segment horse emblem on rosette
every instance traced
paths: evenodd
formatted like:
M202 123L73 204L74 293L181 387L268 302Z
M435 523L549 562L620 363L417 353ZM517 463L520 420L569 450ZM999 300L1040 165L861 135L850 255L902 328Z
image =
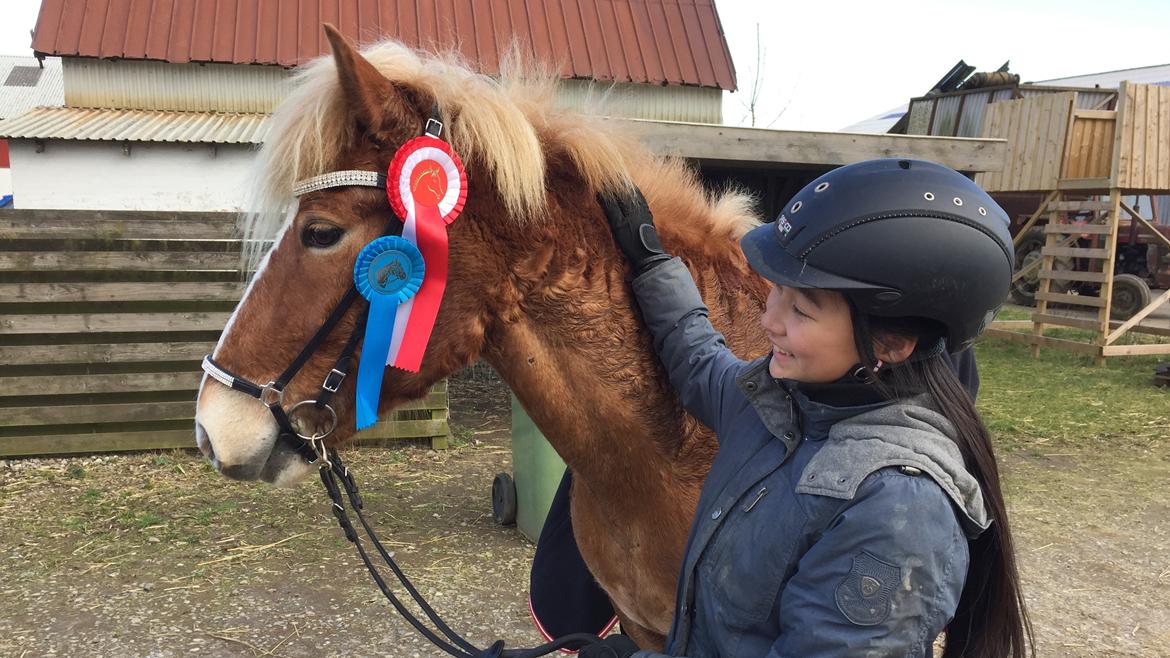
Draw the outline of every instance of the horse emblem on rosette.
M687 262L709 307L711 320L736 352L746 357L765 353L768 344L757 322L767 287L746 268L737 240L755 220L748 197L730 192L709 196L683 162L657 158L604 122L560 108L554 102L555 79L507 69L498 81L469 71L452 58L423 55L390 41L358 53L332 28L326 28L334 55L305 65L293 94L274 112L270 134L260 155L262 206L246 221L245 235L258 241L276 236L210 358L250 382L275 381L293 360L304 362L280 389L244 394L223 377L205 377L197 404L197 445L222 474L233 478L293 485L317 469L285 441L275 415L314 398L351 342L366 303L360 299L329 317L353 292L355 263L367 245L387 233L410 233L387 199L387 191L369 182L385 174L400 147L423 133L436 110L444 121L444 137L466 164L466 197L460 218L446 227L445 289L416 367L384 367L368 354L368 337L354 353L381 381L372 413L384 413L425 395L434 383L481 358L490 363L575 474L570 507L582 556L615 605L624 630L643 647L661 646L672 619L677 576L702 481L717 449L712 432L684 413L651 349L650 337L633 310L626 260L618 253L595 195L638 184L656 215L664 247ZM329 448L345 442L356 430L357 377L336 381L330 404L337 418L321 420L309 412L290 415L296 431ZM295 184L332 172L344 174L327 187L301 187L292 212L286 211ZM416 169L420 209L426 189L435 205L455 203ZM313 290L294 306L287 304L288 291ZM298 359L310 340L316 349ZM345 185L350 171L361 181Z

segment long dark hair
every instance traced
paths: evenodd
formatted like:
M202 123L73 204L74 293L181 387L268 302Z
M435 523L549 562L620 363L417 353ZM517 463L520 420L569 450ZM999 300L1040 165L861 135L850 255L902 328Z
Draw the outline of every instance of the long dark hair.
M871 316L859 321L854 309L857 349L870 373L878 365L873 353L873 341L883 342L895 337L915 337L919 342L914 354L906 363L880 368L873 384L889 399L901 399L926 392L956 430L955 440L967 469L979 483L984 503L992 522L989 528L969 543L970 560L966 579L955 616L947 628L943 658L971 657L976 658L1021 658L1035 654L1034 638L1021 589L1011 533L991 438L970 396L963 387L938 347L944 332L941 324L920 318L883 318Z

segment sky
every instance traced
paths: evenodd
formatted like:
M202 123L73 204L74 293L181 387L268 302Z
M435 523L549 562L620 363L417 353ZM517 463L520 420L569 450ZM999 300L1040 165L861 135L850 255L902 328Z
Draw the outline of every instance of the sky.
M922 95L961 58L979 70L994 70L1009 59L1012 71L1029 81L1170 63L1170 0L965 0L921 0L886 2L851 0L715 0L737 72L740 91L724 96L724 122L731 125L752 125L747 107L752 89L758 89L755 126L791 130L837 130L904 104L911 97ZM40 0L0 0L0 54L31 55L29 30L34 26ZM763 66L757 66L757 55L762 55Z

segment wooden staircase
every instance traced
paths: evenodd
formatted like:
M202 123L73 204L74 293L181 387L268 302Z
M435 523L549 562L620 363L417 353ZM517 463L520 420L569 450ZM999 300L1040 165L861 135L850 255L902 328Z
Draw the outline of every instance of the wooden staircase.
M1084 318L1050 313L1049 304L1054 303L1096 310L1097 320L1092 326L1102 336L1109 333L1120 198L1119 192L1114 190L1107 201L1092 199L1071 199L1064 191L1050 195L1043 210L1050 220L1043 226L1047 241L1041 252L1042 259L1038 276L1038 290L1036 294L1036 310L1033 315L1033 355L1038 356L1045 337L1044 332L1048 325L1089 328ZM1069 292L1070 283L1088 283L1098 285L1098 295ZM1092 247L1079 246L1083 237L1091 240ZM1083 217L1088 215L1089 221L1069 221L1069 217ZM1072 258L1073 267L1058 267ZM1078 261L1089 266L1076 267Z
M1013 281L1037 275L1036 309L1030 321L1005 321L992 326L988 333L1031 345L1034 356L1044 347L1055 347L1092 355L1100 365L1108 356L1170 354L1170 328L1141 322L1170 301L1170 290L1152 299L1145 282L1130 274L1115 275L1119 228L1124 220L1164 247L1170 247L1170 238L1125 201L1132 196L1160 196L1170 193L1170 88L1122 82L1115 96L1085 108L1077 92L1063 90L988 104L983 115L980 136L1001 138L1008 142L1002 171L981 173L975 180L991 194L1046 194L1045 199L1017 234L1017 244L1038 221L1044 220L1045 239L1037 261L1022 264ZM1115 322L1111 317L1122 284L1126 295L1128 320ZM1047 335L1046 330L1066 327L1090 331L1090 338ZM1134 333L1147 335L1142 341L1119 340ZM1050 307L1059 304L1061 313Z

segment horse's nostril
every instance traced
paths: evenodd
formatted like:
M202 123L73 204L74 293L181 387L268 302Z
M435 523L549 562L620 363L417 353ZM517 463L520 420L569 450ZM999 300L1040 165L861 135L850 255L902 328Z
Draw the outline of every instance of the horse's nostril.
M205 429L199 421L196 421L195 427L196 443L199 450L207 459L214 461L215 455L213 447L210 441L209 436Z

